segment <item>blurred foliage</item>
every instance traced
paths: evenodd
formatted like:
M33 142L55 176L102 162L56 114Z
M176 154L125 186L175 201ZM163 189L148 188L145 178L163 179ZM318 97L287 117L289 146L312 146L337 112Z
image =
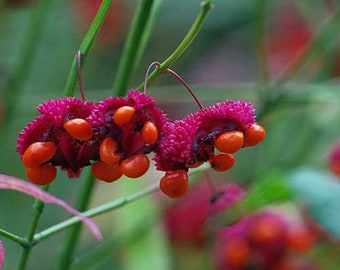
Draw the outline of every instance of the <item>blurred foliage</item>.
M339 64L339 4L335 1L267 1L265 13L267 17L264 36L269 37L277 30L272 27L281 7L288 7L295 10L311 30L313 40L287 80L277 85L270 75L270 82L258 82L258 60L255 55L260 46L256 43L255 10L256 0L216 0L212 11L197 39L187 52L182 56L173 68L190 83L204 105L209 105L228 98L243 99L254 103L257 109L258 121L267 129L267 138L262 144L254 148L248 148L236 154L237 162L232 170L219 175L227 179L232 179L249 190L248 205L251 210L278 203L277 198L289 201L308 209L312 217L330 236L333 242L319 246L316 252L327 269L336 269L338 247L335 243L340 239L339 217L340 180L328 172L326 157L331 145L340 138L340 127L337 123L340 117L340 92L338 88ZM1 126L0 172L25 178L24 168L15 149L18 132L37 115L35 107L43 101L61 96L63 91L71 64L84 33L79 30L79 17L82 11L76 5L76 1L51 1L46 8L44 22L30 52L32 59L28 62L19 93L13 104L3 106L14 106L14 110L5 126ZM108 240L98 244L84 234L73 269L184 269L184 263L178 262L181 267L176 268L176 257L184 260L197 258L196 251L191 251L188 257L176 255L167 242L161 219L161 209L168 201L156 195L141 200L113 213L96 218ZM130 87L135 87L142 82L148 64L155 60L160 61L166 58L180 42L199 10L199 0L184 1L163 1L149 42L139 68L134 74ZM3 96L8 82L22 56L27 29L35 4L31 3L22 7L12 8L2 6L0 12L0 95ZM113 44L102 45L99 40L89 55L83 74L87 99L97 101L113 93L111 88L130 21L125 20L121 34ZM180 118L198 109L183 87L169 76L163 75L148 90L172 119ZM0 203L0 227L21 235L25 235L31 212L32 199L10 192L1 192ZM140 182L127 180L109 185L97 183L93 206L137 191L160 176L154 172ZM55 254L61 241L59 234L35 246L28 269L52 269L56 258ZM51 192L70 203L74 202L81 179L68 179L64 173L59 173ZM38 230L48 227L66 218L64 211L46 206ZM4 270L11 270L16 263L20 247L2 238L7 252ZM138 1L130 1L124 3L126 18L131 18ZM282 63L283 68L272 73L278 78L288 63ZM269 60L278 61L268 50L265 55Z

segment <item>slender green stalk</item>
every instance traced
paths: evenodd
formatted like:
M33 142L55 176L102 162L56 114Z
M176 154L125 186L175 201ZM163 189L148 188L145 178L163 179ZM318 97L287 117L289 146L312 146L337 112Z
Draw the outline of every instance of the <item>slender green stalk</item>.
M57 263L56 269L65 270L69 268L75 249L80 232L81 226L78 219L71 218L60 226L60 224L53 226L51 230L40 233L35 239L35 243L57 232L75 224L76 224L68 234L65 242L62 248L61 254ZM181 55L194 39L198 32L208 12L212 6L211 1L202 2L202 9L194 23L193 27L179 47L164 63L169 66ZM157 184L131 196L119 199L86 212L86 215L93 216L122 207L122 206L159 189ZM76 205L76 208L80 211L84 211L87 207L94 184L94 180L90 173L80 191ZM75 58L65 90L64 95L73 95L75 86L77 79L77 62ZM88 52L83 49L89 50L96 34L92 24L88 33L91 33L92 38L87 41L85 39L79 49L85 58ZM118 73L123 73L124 79L128 82L132 73L124 71L125 67L124 65L119 68ZM101 7L98 12L96 18L104 18L105 13L102 8L105 2L106 3L112 2L104 0ZM145 0L141 2L145 4L140 7L151 9L153 1ZM127 48L131 47L135 40L131 37L127 44ZM139 34L134 37L140 42L144 38ZM145 25L148 25L146 18L143 19ZM100 27L101 23L99 20L98 24ZM130 56L125 56L129 59ZM143 13L140 9L139 12ZM133 63L136 64L135 60Z
M75 250L79 237L81 231L82 225L81 223L77 223L67 234L59 256L59 259L55 268L61 270L66 270L70 266ZM78 196L76 201L75 208L80 211L85 211L88 206L91 197L95 182L93 176L89 170L86 179L83 179L83 184L80 189L80 192Z
M134 60L134 68L137 68L144 54L145 49L150 39L151 33L158 14L159 14L159 10L162 2L164 0L154 0L154 2L151 9L149 14L148 19L144 28L143 34L141 38L140 44L135 57Z
M92 23L81 44L78 51L80 51L82 55L81 67L83 67L89 52L98 33L110 8L112 4L113 0L103 0L94 19L93 19ZM77 60L77 56L75 55L71 68L66 84L64 91L64 96L74 96L76 86L78 78ZM45 1L48 2L50 1Z
M0 235L7 238L8 239L12 240L12 241L17 243L24 247L27 246L27 241L23 238L9 232L5 230L1 229L0 230Z
M93 217L119 208L140 198L142 198L158 190L159 188L159 182L129 196L123 197L91 209L82 213L85 217ZM34 238L34 244L36 244L42 240L51 236L81 221L78 217L74 216L62 222L52 226L49 228L41 232L36 234ZM207 170L210 166L206 164L190 171L188 175L193 175Z
M112 201L94 208L84 212L82 214L88 217L92 217L114 210L122 207L127 204L152 193L159 189L159 184L157 183L129 196L123 197ZM79 224L80 220L78 217L72 217L41 232L35 235L35 244L46 238L71 226L75 224Z
M35 53L38 47L38 43L48 15L48 11L49 7L53 1L39 0L33 7L32 13L31 13L27 28L25 32L25 37L22 44L15 67L10 76L8 80L4 87L3 98L4 104L6 104L6 111L5 120L2 124L2 126L7 126L6 124L12 117L19 96L22 91L24 85L34 59Z
M115 95L123 96L126 94L129 83L133 72L139 61L144 50L151 31L152 25L155 18L155 14L158 10L160 4L160 0L141 0L137 9L134 17L132 23L122 55L118 67L117 73L115 78L113 87Z
M152 83L158 76L165 72L169 67L173 65L178 58L182 55L194 40L199 32L208 13L213 7L212 1L208 0L201 3L201 7L200 11L193 24L189 30L187 34L177 48L165 61L161 63L159 67L156 69L148 76L147 83L148 84ZM143 82L142 84L138 86L138 90L142 90L144 86Z
M29 225L29 227L26 239L27 245L23 246L23 248L21 256L19 260L19 264L17 270L23 270L26 268L30 253L33 246L33 242L36 229L42 212L45 204L41 201L37 199L36 199L34 204L33 207L33 213L31 221ZM48 191L49 187L50 186L46 186L42 188L45 190Z
M78 51L81 53L82 58L81 67L83 67L84 63L96 37L114 0L103 0L93 21L80 46ZM59 259L55 268L64 270L68 268L72 260L81 230L81 224L76 224L66 236L65 241L62 247ZM89 172L79 192L75 207L80 211L84 211L88 206L94 186L94 179L90 172ZM78 78L78 58L76 53L74 58L64 91L64 96L73 96L75 92L75 88Z
M92 24L79 49L82 54L82 62L83 64L94 40L107 13L112 2L112 0L108 1L104 0ZM78 223L73 227L71 231L67 234L65 242L62 248L59 260L55 268L65 270L70 266L73 256L79 237L81 228L81 224ZM83 211L87 208L94 185L94 179L90 173L81 189L76 203L76 207L79 211ZM65 88L64 95L73 95L75 87L77 80L77 58L75 57L70 73L68 81Z
M257 0L255 4L254 15L255 20L256 46L256 53L257 57L258 71L259 80L262 84L268 82L268 78L269 78L268 74L266 48L266 34L265 36L266 30L266 17L267 0Z

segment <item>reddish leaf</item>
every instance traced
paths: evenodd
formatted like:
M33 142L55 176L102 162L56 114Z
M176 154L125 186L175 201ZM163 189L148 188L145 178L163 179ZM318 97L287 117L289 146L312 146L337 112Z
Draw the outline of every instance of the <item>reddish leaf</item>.
M15 190L26 194L42 201L45 203L55 204L65 209L70 213L79 217L89 229L92 233L97 239L103 239L100 231L96 224L90 219L86 217L67 203L63 201L34 185L30 183L15 177L6 175L0 174L0 189L6 189ZM1 261L1 247L0 249L0 263Z

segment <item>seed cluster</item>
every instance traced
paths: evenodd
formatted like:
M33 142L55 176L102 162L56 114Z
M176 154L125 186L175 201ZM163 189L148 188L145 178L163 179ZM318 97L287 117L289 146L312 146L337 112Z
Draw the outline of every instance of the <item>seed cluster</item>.
M204 108L182 119L166 125L164 132L165 139L161 140L155 156L156 166L158 170L167 171L166 175L161 180L161 190L170 197L180 197L185 194L187 182L187 171L191 168L195 168L206 162L210 163L211 167L217 171L226 171L233 167L235 163L234 153L247 146L253 146L261 142L265 137L265 129L255 122L254 109L252 105L243 101L238 101L228 100L221 103L218 103L210 107ZM169 188L170 184L168 185L162 184L162 182L174 183L173 174L177 176L176 185L172 185L173 189ZM180 188L180 183L184 186Z
M215 257L216 269L262 269L266 270L283 269L318 269L306 261L301 260L303 254L305 255L313 250L317 242L317 237L312 230L303 222L293 225L285 220L285 217L275 212L263 211L245 217L232 226L223 227L219 232L216 238L217 240L214 253Z
M233 154L243 147L256 145L265 138L265 129L255 122L254 111L252 105L242 101L235 101L229 100L201 110L181 120L170 122L164 112L157 107L153 98L135 90L131 90L126 97L109 97L97 103L82 101L76 98L67 97L45 102L36 108L40 114L19 133L17 151L21 156L29 180L36 184L43 185L51 183L56 177L58 167L67 172L69 177L78 177L85 166L91 166L93 175L98 179L107 182L117 181L122 175L132 178L137 178L143 175L148 171L150 164L147 154L154 152L157 170L166 171L160 182L160 189L167 195L174 198L183 196L188 191L188 170L199 166L205 162L209 162L216 171L225 171L231 168L235 162Z

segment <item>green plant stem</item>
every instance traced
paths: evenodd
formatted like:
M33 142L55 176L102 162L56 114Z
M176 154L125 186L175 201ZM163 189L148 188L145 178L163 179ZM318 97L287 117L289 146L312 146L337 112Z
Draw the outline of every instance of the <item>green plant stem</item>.
M89 50L100 28L112 2L112 0L104 0L101 5L95 18L91 25L89 30L80 46L79 50L82 54L82 65L86 58ZM60 256L56 266L56 269L64 270L69 268L79 237L81 228L81 224L77 223L71 230L67 235L64 244L63 244ZM94 180L93 176L89 173L84 184L81 189L75 206L79 211L83 211L87 208L94 185ZM78 72L77 67L77 59L76 55L71 68L69 77L65 88L64 95L73 95L77 79Z
M113 0L103 0L99 8L97 13L90 26L88 31L85 36L78 50L82 55L81 67L83 67L89 52L98 33L110 8L112 4ZM74 96L76 86L78 78L77 60L77 56L75 55L71 68L66 84L63 95L66 96ZM50 1L45 1L48 2Z
M82 55L81 68L82 68L85 62L89 52L98 33L113 2L113 0L103 0L94 19L93 20L88 31L85 36L78 50ZM62 246L60 256L55 269L67 270L70 264L79 238L81 230L81 223L77 224L67 233L64 244ZM89 171L80 190L75 206L80 211L84 211L88 206L94 186L94 178ZM64 96L73 96L75 92L75 89L78 77L78 58L76 53L74 58L64 91Z
M260 84L268 82L268 77L269 79L268 72L267 63L266 33L266 18L267 0L257 0L255 3L254 13L255 23L255 28L256 38L255 36L256 44L256 52L258 68L258 73Z
M150 39L151 33L153 28L155 24L156 19L159 12L160 7L163 0L154 0L154 2L151 9L149 14L148 19L144 28L143 34L141 38L140 44L135 57L134 60L134 68L137 68L144 54L145 50L146 47Z
M4 121L1 125L5 127L8 121L11 119L17 103L18 98L21 92L29 74L34 57L38 47L38 43L43 29L46 24L46 20L48 15L48 11L49 7L53 1L39 0L33 7L25 34L15 67L10 76L7 82L4 87L3 100L6 105L6 112Z
M129 196L123 197L112 201L89 210L82 213L87 217L94 217L101 214L120 208L127 204L152 193L159 189L159 183L150 186L140 191ZM60 231L64 230L64 229L80 222L80 219L77 217L73 217L53 226L41 232L36 234L35 239L35 244L42 240Z
M187 34L179 45L173 53L164 61L160 65L157 69L156 69L148 76L147 83L148 84L152 83L158 76L165 72L169 67L173 65L176 61L186 50L194 40L199 32L208 13L213 7L212 1L208 1L201 2L201 9L194 22ZM138 86L137 90L143 90L144 82Z
M114 82L113 89L115 95L122 96L126 94L129 83L133 72L141 58L150 35L154 19L157 12L160 4L160 0L141 0L137 9L134 17L132 23L120 61L118 65L117 73Z
M41 201L37 199L36 199L33 206L33 213L31 221L29 225L29 227L26 239L27 245L23 246L23 248L21 256L19 260L19 264L17 270L23 270L26 268L28 259L32 248L33 246L33 242L36 229L42 212L45 204ZM44 190L48 191L49 187L49 185L43 187Z
M66 235L65 241L62 246L61 252L59 258L55 269L64 270L68 269L71 263L79 237L81 231L82 225L81 223L76 223ZM75 207L77 210L82 212L85 211L88 206L92 193L94 186L95 181L93 176L89 170L86 179L83 179L83 184L80 189L80 192L75 203Z
M142 198L158 190L159 190L159 182L129 196L123 197L91 209L82 213L85 217L92 217L114 210L119 208L140 198ZM36 244L42 240L51 236L81 221L78 217L74 216L64 221L52 226L44 231L37 233L34 237L34 244ZM189 173L190 176L195 174L200 173L210 168L210 165L204 164L198 168L192 169Z
M25 239L9 232L5 230L1 229L0 230L0 235L7 238L8 239L12 240L12 241L17 243L24 247L28 244L27 243Z

